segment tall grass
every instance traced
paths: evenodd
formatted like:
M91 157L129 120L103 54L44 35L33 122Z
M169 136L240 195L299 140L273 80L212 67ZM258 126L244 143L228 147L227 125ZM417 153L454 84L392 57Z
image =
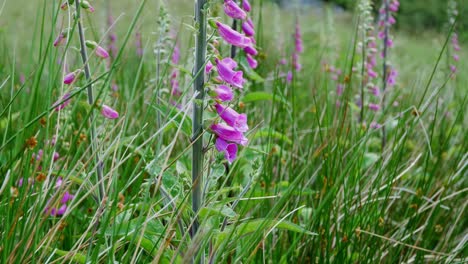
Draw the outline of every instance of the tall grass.
M373 263L428 262L461 263L466 261L467 231L466 211L467 173L467 77L461 73L468 70L466 47L462 46L457 76L451 75L444 60L452 30L444 36L429 32L416 36L398 32L392 54L392 65L398 66L401 76L396 86L387 92L385 109L386 146L382 152L380 130L361 125L355 95L360 93L361 84L352 68L366 59L357 51L359 15L335 14L331 9L321 14L307 8L300 12L283 10L265 1L253 2L253 13L260 48L259 67L255 72L241 64L249 81L233 106L249 115L249 145L241 150L236 161L227 170L222 157L210 144L211 138L205 129L215 113L202 104L205 57L203 43L214 38L210 29L204 34L204 15L209 20L221 15L221 4L211 0L205 11L200 0L196 24L185 1L138 1L135 8L125 1L109 1L116 19L112 29L108 28L106 3L92 2L96 9L95 14L82 13L83 33L93 39L106 39L110 30L116 33L118 51L110 64L91 58L82 60L78 35L79 26L70 12L70 25L58 1L8 1L0 15L0 140L0 263L183 263L195 260L208 263ZM176 39L165 40L156 55L151 50L162 36L157 24L159 8L166 8L181 47L181 60L177 66L170 62ZM285 74L293 68L290 59L294 49L294 29L297 14L300 19L306 51L301 55L302 69L288 82ZM108 102L121 114L117 120L109 120L93 113L97 104L88 104L85 90L92 85L96 103ZM75 69L89 64L94 71L68 88L62 87L63 68ZM182 95L174 101L169 88L172 68L178 68ZM68 45L54 48L52 43L57 34L67 26L72 32ZM66 193L74 195L63 215L51 215L50 208L59 208ZM143 56L137 55L134 38L137 23L142 36ZM66 91L71 93L71 104L59 112L54 111ZM339 67L344 72L337 81L331 79L326 65ZM347 83L343 95L339 97L335 91L337 82ZM232 54L226 45L219 50L225 57ZM102 180L94 176L101 163L103 169ZM283 57L288 60L285 65L279 63ZM112 83L119 87L115 92L111 88ZM12 20L18 21L15 29Z

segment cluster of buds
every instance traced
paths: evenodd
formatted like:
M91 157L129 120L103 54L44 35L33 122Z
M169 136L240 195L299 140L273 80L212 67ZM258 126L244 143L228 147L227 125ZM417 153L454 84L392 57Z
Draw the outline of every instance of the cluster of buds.
M107 50L94 41L89 40L85 42L86 47L93 50L96 56L101 59L108 59L110 56ZM79 7L91 13L95 11L94 7L87 1L81 0L66 0L61 6L62 10L66 10L70 7L72 7L75 1L79 1ZM63 83L67 85L71 85L75 83L81 76L83 71L80 69L67 73L63 78ZM54 103L55 109L56 111L60 111L70 104L71 100L71 93L66 93L61 99ZM115 110L110 107L106 105L102 105L100 108L102 115L106 118L111 119L115 119L119 117L119 114ZM52 44L56 47L66 44L69 33L68 29L61 32Z
M179 79L180 72L179 68L177 66L180 62L180 49L178 41L176 40L171 59L172 67L172 68L170 76L170 80L171 94L173 98L172 102L175 106L176 102L177 97L178 98L182 95L182 91L180 88L179 82L178 77Z
M242 70L237 70L238 64L232 57L222 58L218 56L213 63L208 61L205 72L209 73L216 67L217 76L213 78L218 83L215 88L211 89L208 93L214 101L213 106L222 121L213 123L210 127L211 130L216 136L215 148L222 153L230 164L236 159L239 145L245 146L249 141L244 134L249 128L247 124L247 118L246 114L241 114L237 112L231 107L224 104L234 99L234 93L232 88L243 89L245 81ZM258 53L255 47L255 41L254 36L255 32L253 24L247 14L251 9L250 3L246 0L242 0L242 7L232 0L225 0L224 7L225 14L234 19L238 19L243 21L242 28L243 33L238 32L227 25L220 22L215 23L218 32L222 39L229 44L244 50L249 65L252 69L257 67L257 62L254 58Z
M461 49L459 44L458 35L455 31L452 33L451 40L452 58L452 62L450 62L450 66L449 66L451 73L455 75L457 71L456 63L458 63L460 59L458 53ZM456 22L456 18L458 15L457 3L453 0L450 0L448 4L448 8L449 24L450 27L454 27L454 25Z
M374 37L375 31L373 23L372 7L369 0L365 0L359 5L360 13L363 17L363 22L360 26L360 30L364 36L364 40L360 43L359 47L363 49L363 53L365 57L364 62L364 72L362 78L362 84L376 97L374 98L379 98L380 94L380 88L376 84L375 80L379 77L377 71L375 68L377 65L377 52L378 54L376 38Z

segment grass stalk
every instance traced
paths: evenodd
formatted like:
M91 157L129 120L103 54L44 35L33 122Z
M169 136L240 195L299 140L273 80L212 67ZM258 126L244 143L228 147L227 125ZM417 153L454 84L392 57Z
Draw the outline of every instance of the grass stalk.
M94 115L93 111L94 107L93 86L90 82L87 87L87 96L89 104L92 108L91 112L89 116L90 123L91 145L92 151L95 157L96 169L97 180L99 185L99 200L102 201L104 197L103 167L103 165L98 152L98 144L97 140L96 127L94 121ZM89 83L91 79L90 67L88 61L88 57L86 49L85 39L83 27L81 19L81 9L79 0L75 1L76 9L76 16L78 28L79 37L80 45L80 54L84 65L85 77Z

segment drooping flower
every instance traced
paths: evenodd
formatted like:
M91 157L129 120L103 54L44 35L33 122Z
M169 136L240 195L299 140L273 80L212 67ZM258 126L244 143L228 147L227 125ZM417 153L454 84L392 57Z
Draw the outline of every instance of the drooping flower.
M230 126L226 124L220 123L216 123L211 125L211 130L220 138L226 141L238 144L245 146L248 142L248 139L244 136L243 132L241 132Z
M225 157L231 165L235 158L236 160L238 148L236 144L232 143L228 143L228 142L219 137L216 140L215 146L216 148L219 152L223 152Z
M233 99L233 91L228 86L224 85L218 85L214 90L214 98L219 100L223 102L230 101Z
M102 47L101 46L97 46L96 50L96 54L97 56L102 58L105 59L109 57L109 53Z
M63 30L65 31L60 32L56 39L54 40L53 45L55 47L62 45L65 43L68 36L68 30Z
M245 11L250 12L251 10L251 6L248 0L242 0L242 7Z
M95 49L95 52L98 57L105 59L109 57L109 53L102 47L97 44L96 42L87 40L89 41L86 41L86 46L89 48Z
M258 55L258 51L251 45L246 47L245 46L244 50L246 53L252 56L254 56Z
M226 107L220 104L216 104L215 107L219 115L228 125L241 132L245 132L248 131L247 118L248 117L244 114L240 114L238 113L233 109L229 107Z
M218 31L221 37L227 42L232 45L236 46L240 48L244 48L252 44L252 43L251 39L240 33L232 29L231 27L220 22L216 22L217 28L218 26Z
M224 81L234 86L239 88L243 88L244 79L243 78L243 72L241 71L234 71L234 68L237 67L237 62L230 58L226 58L222 60L216 60L217 67L220 78Z
M240 19L244 20L246 17L247 16L244 10L241 9L238 5L238 4L231 0L226 0L224 3L224 12L230 17L236 19Z
M64 84L68 84L67 85L74 83L76 80L76 79L80 72L80 70L76 70L78 71L71 72L65 75L63 80Z
M247 20L242 23L242 29L246 36L250 36L248 37L255 35L255 31L253 25L253 24L250 18L247 19Z
M250 67L250 68L254 69L257 68L258 64L258 62L249 54L247 54L246 57L248 63Z
M110 107L106 105L102 105L101 112L101 113L105 118L112 119L117 119L119 117L119 113Z

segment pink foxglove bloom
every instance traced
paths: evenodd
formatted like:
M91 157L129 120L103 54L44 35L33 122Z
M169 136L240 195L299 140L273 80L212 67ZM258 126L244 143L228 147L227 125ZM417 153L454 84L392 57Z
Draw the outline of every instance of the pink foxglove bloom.
M101 109L101 113L105 118L112 119L117 119L119 117L119 113L110 107L106 105L103 105Z
M211 126L211 130L220 138L226 141L238 144L245 146L248 142L248 139L244 136L243 132L241 132L230 126L226 124L220 123L216 124L212 124Z
M234 71L233 69L237 66L237 62L230 58L226 58L220 61L216 60L218 72L219 75L222 80L234 86L239 88L243 88L244 79L243 78L243 72L241 71Z
M367 71L369 77L372 78L377 78L378 76L378 75L373 69L369 68Z
M238 148L236 144L232 143L229 143L221 138L218 137L216 140L215 146L216 148L219 152L223 152L225 157L231 165L235 158L236 160Z
M103 48L101 46L97 46L96 49L96 55L101 58L105 59L109 57L109 53Z
M344 89L344 85L340 83L339 83L336 88L336 93L339 97L340 96L343 94Z
M59 46L65 43L66 41L66 39L67 35L65 33L61 32L54 41L53 44L54 48L55 47Z
M244 114L240 114L238 113L233 109L229 107L226 107L220 104L216 104L215 107L217 111L220 116L228 125L241 132L245 132L249 130L247 123L247 116Z
M460 60L459 55L455 54L454 53L453 58L454 60L458 62Z
M450 65L450 69L452 73L456 73L457 71L457 67L454 65Z
M372 103L368 103L370 104L368 106L370 110L375 111L379 111L380 109L380 105Z
M54 152L53 156L53 160L54 162L58 160L60 158L60 154L58 152Z
M240 48L244 48L248 46L252 43L251 39L240 33L234 30L229 26L219 22L215 22L218 27L218 31L221 37L227 42L232 45L236 46Z
M213 68L213 63L212 65L211 61L208 61L205 67L205 73L209 73L211 72Z
M66 191L62 198L60 202L63 204L64 204L70 201L74 198L74 195L71 194L67 191Z
M258 62L249 54L247 54L246 58L248 63L250 67L250 68L255 69L257 68L258 64Z
M55 106L55 111L59 111L63 109L71 103L70 99L69 99L71 95L69 94L71 93L66 93L60 100L54 103L54 105L58 104L59 102L63 101L63 103L59 105L56 108Z
M240 19L242 20L246 19L246 15L245 11L240 8L237 3L236 3L232 0L226 0L224 4L224 10L226 14L227 15L232 18L236 19Z
M293 79L293 75L291 71L288 71L286 79L289 84Z
M242 27L242 29L246 36L250 36L248 37L255 35L255 31L251 19L250 21L250 17L248 20L243 22Z
M251 6L248 0L242 0L242 7L245 11L250 12L251 10Z
M230 101L233 99L233 91L228 86L224 85L220 85L215 88L214 93L215 94L214 98L219 100L223 102Z
M255 56L259 53L258 52L253 46L248 46L244 48L244 51L248 54L254 56Z
M371 121L370 128L373 129L380 129L382 126L376 122L374 120L372 123Z
M297 53L302 53L303 51L303 47L302 36L300 28L300 25L298 21L296 22L295 35L295 49Z
M64 84L68 84L68 85L73 83L76 79L77 75L77 72L73 72L69 73L64 76L64 81L63 79Z
M62 204L60 208L52 208L50 211L50 215L53 216L61 216L66 213L67 206L66 204ZM46 213L49 212L49 208L47 208L46 211Z

